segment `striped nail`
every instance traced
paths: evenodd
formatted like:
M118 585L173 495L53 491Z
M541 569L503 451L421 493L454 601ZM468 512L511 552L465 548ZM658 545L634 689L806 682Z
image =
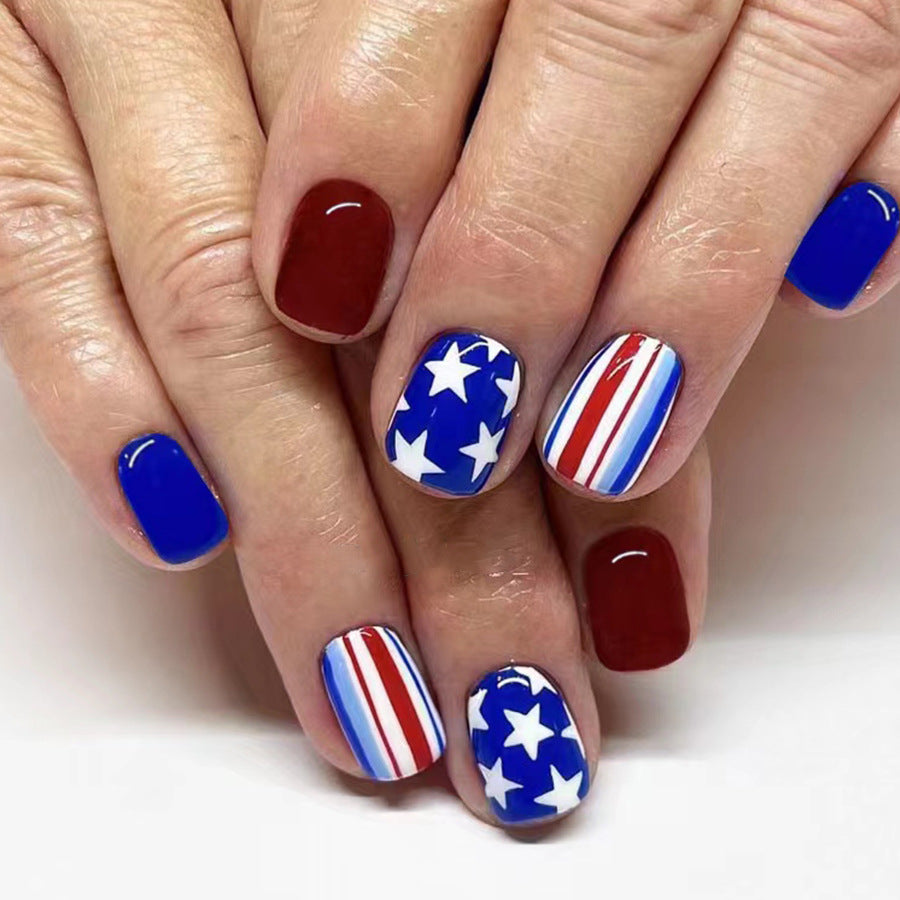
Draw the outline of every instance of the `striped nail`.
M616 496L629 490L643 471L666 425L683 378L683 366L676 352L663 342L640 333L632 333L615 338L596 354L583 370L557 412L543 445L543 455L548 465L562 477L603 495Z
M444 729L438 712L416 664L398 636L392 629L380 626L368 626L352 630L330 641L323 654L322 672L327 694L346 738L360 766L369 777L382 781L393 781L411 776L425 769L439 759L445 747Z

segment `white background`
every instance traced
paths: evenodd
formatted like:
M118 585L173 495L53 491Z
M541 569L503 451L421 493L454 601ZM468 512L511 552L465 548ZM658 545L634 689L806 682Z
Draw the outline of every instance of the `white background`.
M0 894L4 900L105 898L463 897L738 898L898 898L900 892L900 417L900 297L858 318L832 324L778 309L713 424L715 510L710 608L706 630L690 656L662 674L607 677L600 700L605 734L604 757L591 797L578 814L538 844L515 840L472 819L436 774L395 790L360 787L319 763L294 725L257 709L229 659L227 633L244 627L242 594L229 558L204 572L175 576L142 570L104 536L30 421L10 376L0 375Z

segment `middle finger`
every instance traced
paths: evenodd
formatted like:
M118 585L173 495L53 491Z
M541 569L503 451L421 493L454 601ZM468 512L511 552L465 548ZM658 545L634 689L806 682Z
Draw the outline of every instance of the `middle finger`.
M484 101L454 177L428 225L388 331L373 385L373 419L388 458L401 473L429 491L454 496L473 494L506 478L529 444L544 396L585 321L607 258L726 39L741 3L737 0L667 3L612 0L513 0L507 14ZM496 363L502 346L513 352L515 364Z

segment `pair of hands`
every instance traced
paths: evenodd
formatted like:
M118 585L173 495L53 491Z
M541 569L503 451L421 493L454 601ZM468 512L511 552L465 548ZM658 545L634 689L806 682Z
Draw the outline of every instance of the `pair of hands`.
M701 436L712 411L759 329L801 239L841 180L857 185L816 224L792 265L789 302L859 310L884 294L900 275L895 251L870 276L896 233L900 164L900 4L878 0L683 0L539 0L431 2L268 0L107 0L7 0L0 8L0 329L8 356L44 429L111 531L137 558L200 565L222 548L227 516L248 594L301 723L320 752L341 769L387 779L416 772L443 752L459 795L477 814L517 825L567 812L586 794L600 733L588 673L593 649L613 669L650 668L679 657L699 627L705 591L710 478ZM491 76L471 133L460 151L473 95L492 54ZM535 430L547 467L545 514L538 465L527 454ZM337 350L292 335L283 325L319 340L361 339ZM611 337L650 334L617 344L590 366ZM450 502L427 492L472 493L478 497ZM624 494L628 503L599 503L597 493ZM436 705L408 649L425 665ZM382 346L369 338L391 317Z

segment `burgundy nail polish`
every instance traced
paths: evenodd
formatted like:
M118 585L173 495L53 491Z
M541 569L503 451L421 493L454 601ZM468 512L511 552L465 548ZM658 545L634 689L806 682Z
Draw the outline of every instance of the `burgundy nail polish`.
M303 198L295 211L286 243L275 291L276 305L281 312L305 326L340 335L352 335L361 331L368 322L379 296L393 245L394 227L390 209L377 193L352 181L330 180L316 185Z
M683 655L690 643L690 627L683 584L676 556L668 540L661 534L648 528L632 527L607 536L590 548L584 560L583 575L590 621L598 658L608 668L619 671L649 670L667 665Z

